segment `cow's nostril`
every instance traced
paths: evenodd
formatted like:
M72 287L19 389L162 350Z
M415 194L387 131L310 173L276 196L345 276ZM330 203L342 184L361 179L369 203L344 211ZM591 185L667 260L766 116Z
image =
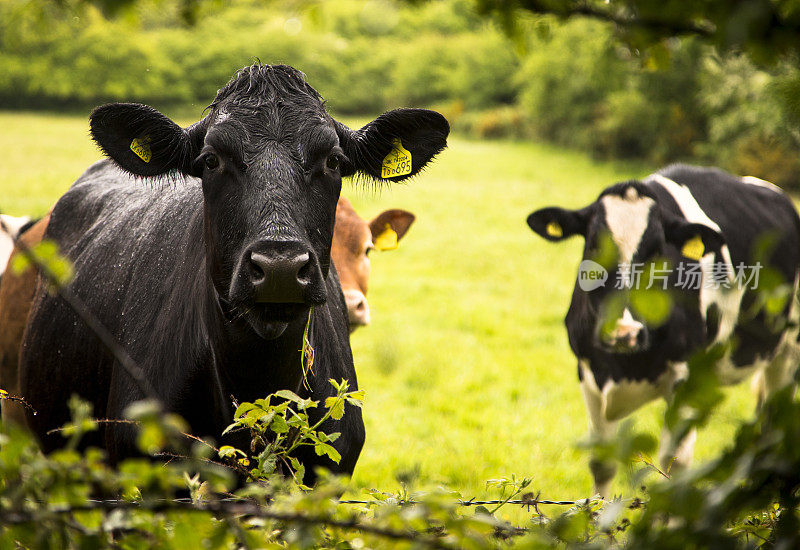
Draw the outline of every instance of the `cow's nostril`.
M304 254L299 259L298 263L303 263L300 267L297 272L297 278L298 282L304 285L310 284L311 280L311 265L312 263L308 254Z
M364 299L360 300L356 306L356 311L360 313L365 311L366 307L366 303Z
M250 262L248 263L251 281L256 284L265 280L267 271L269 264L269 259L261 254L255 253L251 253Z

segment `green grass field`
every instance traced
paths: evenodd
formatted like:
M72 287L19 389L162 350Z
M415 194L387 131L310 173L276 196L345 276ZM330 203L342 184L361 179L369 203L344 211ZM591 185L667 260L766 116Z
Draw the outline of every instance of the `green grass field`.
M397 206L413 211L419 218L396 251L372 254L373 273L369 294L374 323L351 336L360 385L366 392L367 441L354 477L358 486L395 490L397 472L419 471L419 485L445 484L465 496L486 496L485 480L513 475L532 477L543 498L589 497L591 486L586 453L575 446L585 435L587 421L576 375L576 362L570 353L562 320L567 309L582 245L578 238L560 245L546 243L530 231L524 221L529 211L546 205L583 206L612 182L644 175L657 167L592 161L585 155L534 143L452 140L449 147L428 171L410 183L379 189L354 187L346 181L343 192L365 218ZM82 117L0 112L0 147L5 162L0 163L0 208L12 214L42 214L89 164L101 156L88 137L88 122ZM751 417L755 401L746 384L728 391L728 397L698 439L696 459L707 460L728 444L739 420ZM648 406L634 416L637 427L657 435L664 406L660 403ZM631 493L625 476L618 476L616 491Z

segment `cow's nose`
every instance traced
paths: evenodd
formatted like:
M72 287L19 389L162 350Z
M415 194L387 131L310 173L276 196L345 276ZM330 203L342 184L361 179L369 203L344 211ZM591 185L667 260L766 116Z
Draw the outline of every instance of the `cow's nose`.
M351 332L359 326L368 325L370 322L370 312L368 303L366 297L360 290L350 289L344 289L345 302L348 310L348 315Z
M642 323L634 319L629 310L625 309L621 318L616 321L614 328L608 336L606 343L609 346L620 352L629 352L642 350L647 348L649 344L649 338L647 327Z
M283 245L283 246L262 247L248 252L247 264L249 281L252 287L255 302L270 303L301 303L307 300L307 291L312 283L313 260L309 252L298 246Z

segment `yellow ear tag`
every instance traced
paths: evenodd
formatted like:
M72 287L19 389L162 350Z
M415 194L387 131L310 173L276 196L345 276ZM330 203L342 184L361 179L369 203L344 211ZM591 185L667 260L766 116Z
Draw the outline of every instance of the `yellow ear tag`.
M149 136L145 136L133 139L130 145L130 149L140 158L146 163L149 163L152 157L150 146L149 147L150 140Z
M560 225L556 221L552 221L547 224L546 228L546 232L549 236L559 238L563 236L563 231Z
M385 179L410 174L412 171L412 157L410 152L403 147L400 139L396 137L393 141L393 148L387 156L383 160L381 174L381 178Z
M682 255L688 258L698 261L703 257L705 250L703 242L699 235L686 241L681 250Z
M398 246L398 240L397 233L391 228L390 224L387 223L384 230L374 240L374 244L376 249L383 251L396 249Z

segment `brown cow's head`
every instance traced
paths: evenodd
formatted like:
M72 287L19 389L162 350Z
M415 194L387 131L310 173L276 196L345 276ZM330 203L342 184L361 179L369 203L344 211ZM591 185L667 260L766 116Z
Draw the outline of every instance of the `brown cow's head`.
M370 324L370 311L366 296L370 271L370 261L368 256L373 249L388 250L396 248L399 241L406 233L415 219L413 214L405 210L395 209L384 211L368 223L359 216L346 198L341 196L337 204L336 217L331 255L338 272L348 311L351 332L360 326Z

